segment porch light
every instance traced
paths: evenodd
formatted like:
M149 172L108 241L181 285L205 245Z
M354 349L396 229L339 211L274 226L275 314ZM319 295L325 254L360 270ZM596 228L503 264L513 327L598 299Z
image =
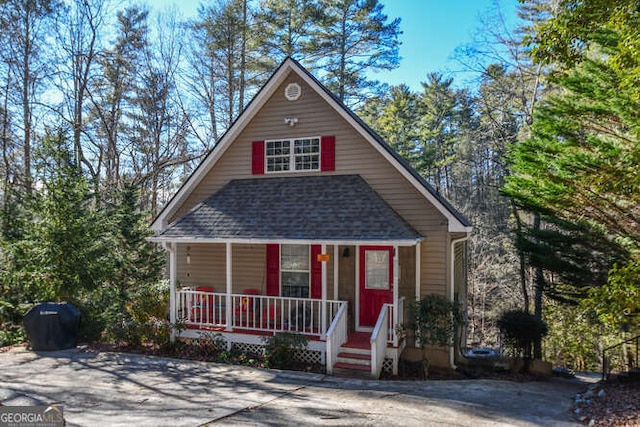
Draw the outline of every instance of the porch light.
M187 265L190 265L191 261L190 252L190 248L188 245L187 249L186 262Z
M347 246L346 248L344 248L342 255L344 258L348 258L350 255L350 250Z

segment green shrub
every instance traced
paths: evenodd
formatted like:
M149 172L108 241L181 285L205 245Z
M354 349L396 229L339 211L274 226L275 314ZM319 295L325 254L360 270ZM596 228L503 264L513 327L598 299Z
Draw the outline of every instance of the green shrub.
M106 328L101 341L128 346L138 346L144 344L154 345L163 348L170 346L170 338L172 327L168 321L163 319L151 318L142 324L131 319L123 319L112 324Z
M5 322L0 324L0 347L21 343L26 341L26 334L24 329L22 325L11 323L13 322Z
M128 313L134 320L140 323L144 323L148 321L152 318L162 319L167 317L169 310L169 294L170 296L169 283L166 279L154 283L142 285L131 291L130 300L126 307Z
M268 367L282 369L290 367L293 361L294 351L305 350L309 340L304 335L288 332L283 332L264 339L265 345L265 356L267 360Z
M620 332L601 322L594 310L582 307L562 304L552 300L546 300L544 306L544 317L549 327L549 332L545 339L544 353L545 359L556 365L564 366L579 371L596 371L600 369L602 349L615 344L620 341Z
M457 302L448 300L445 296L434 294L429 294L419 301L414 302L410 307L411 324L415 332L416 340L421 343L445 347L453 345L455 335L457 330L465 324L465 316L461 305Z
M532 346L535 341L547 335L548 331L547 324L533 315L521 310L512 310L503 313L496 323L501 332L505 344L512 349L515 355L521 355L530 360Z

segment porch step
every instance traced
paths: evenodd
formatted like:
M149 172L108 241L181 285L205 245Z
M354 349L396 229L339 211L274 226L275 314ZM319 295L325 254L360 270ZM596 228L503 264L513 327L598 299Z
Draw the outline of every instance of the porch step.
M370 334L361 332L351 332L347 338L347 342L342 345L335 364L333 368L334 375L343 377L354 378L371 378L371 355Z
M369 366L370 371L371 359L371 354L350 353L344 352L340 352L337 357L337 363L342 363L346 364L351 365Z
M341 377L350 378L354 378L371 379L371 368L370 364L365 365L348 363L341 362L337 362L334 367L333 375Z

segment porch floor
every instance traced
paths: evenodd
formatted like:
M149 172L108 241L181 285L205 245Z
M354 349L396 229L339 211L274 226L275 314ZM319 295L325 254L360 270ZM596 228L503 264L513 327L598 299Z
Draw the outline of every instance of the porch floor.
M232 333L248 335L261 336L267 337L283 331L270 331L250 329L235 328L229 332L225 327L221 327L202 325L196 325L190 324L185 326L187 330L196 330L213 332L226 333ZM304 333L300 333L306 336L309 341L324 341L317 335L309 335Z
M346 343L341 346L346 348L367 349L371 348L370 338L371 340L371 333L367 332L350 332Z

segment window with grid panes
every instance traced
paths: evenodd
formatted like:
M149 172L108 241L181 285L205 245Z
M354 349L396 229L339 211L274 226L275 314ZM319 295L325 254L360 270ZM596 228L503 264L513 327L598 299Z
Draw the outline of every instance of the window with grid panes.
M296 171L313 171L320 170L320 137L307 137L296 139L270 140L265 141L265 147L266 173Z
M281 262L280 266L281 282L281 296L288 297L308 298L310 286L310 254L308 245L298 245L282 244L280 254Z

